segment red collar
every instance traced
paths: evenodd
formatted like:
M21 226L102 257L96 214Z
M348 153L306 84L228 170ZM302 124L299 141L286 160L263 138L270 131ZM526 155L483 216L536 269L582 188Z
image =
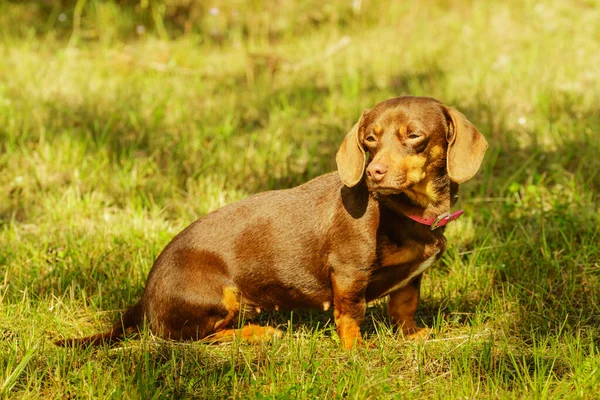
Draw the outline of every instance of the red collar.
M415 216L407 215L406 216L416 222L429 226L432 231L440 227L447 225L448 223L457 219L463 214L464 210L459 210L453 213L444 213L435 218L431 218L427 219Z

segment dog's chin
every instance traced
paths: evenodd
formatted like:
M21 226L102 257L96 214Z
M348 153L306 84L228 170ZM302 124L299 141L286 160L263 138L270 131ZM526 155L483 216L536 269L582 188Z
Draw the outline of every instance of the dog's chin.
M370 192L378 195L385 196L396 195L402 193L412 185L407 183L399 185L389 186L385 185L381 185L373 182L367 181L367 185Z

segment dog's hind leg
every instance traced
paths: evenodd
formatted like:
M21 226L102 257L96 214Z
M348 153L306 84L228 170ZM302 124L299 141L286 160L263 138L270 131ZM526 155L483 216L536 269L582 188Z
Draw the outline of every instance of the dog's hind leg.
M223 342L230 342L236 339L238 339L245 342L256 343L270 340L274 338L281 338L284 333L280 330L272 327L255 325L256 324L248 324L248 325L235 329L228 329L220 331L208 336L204 339L205 341L218 343Z

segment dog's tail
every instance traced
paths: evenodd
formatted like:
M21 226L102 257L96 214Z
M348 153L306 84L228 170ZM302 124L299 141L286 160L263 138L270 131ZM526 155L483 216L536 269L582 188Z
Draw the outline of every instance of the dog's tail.
M122 340L125 335L138 330L143 320L143 311L142 302L140 301L126 311L121 320L115 323L109 331L102 333L82 338L66 339L55 341L55 345L62 347L81 347L96 346L104 344L110 344Z

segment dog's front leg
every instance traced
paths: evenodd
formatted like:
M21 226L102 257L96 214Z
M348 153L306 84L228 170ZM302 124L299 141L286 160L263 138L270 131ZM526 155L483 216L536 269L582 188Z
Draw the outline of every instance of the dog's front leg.
M414 317L418 304L420 296L421 274L404 287L390 294L388 309L388 313L391 320L395 327L402 330L404 337L410 339L418 339L426 337L429 333L429 329L418 328L415 322Z
M354 345L363 345L360 327L365 316L366 307L365 288L365 282L368 282L367 278L356 279L356 277L342 276L336 276L332 276L334 304L334 317L342 348L346 350L353 348Z

